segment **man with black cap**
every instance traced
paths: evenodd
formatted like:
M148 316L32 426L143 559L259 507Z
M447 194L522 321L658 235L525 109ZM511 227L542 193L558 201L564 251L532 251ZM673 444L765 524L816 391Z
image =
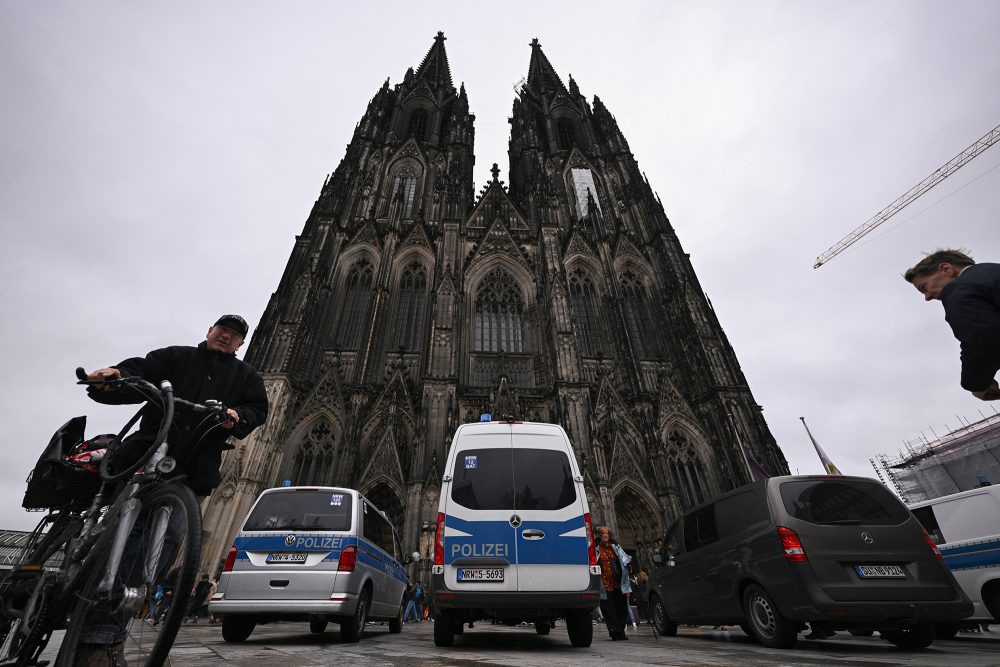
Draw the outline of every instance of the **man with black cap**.
M221 482L220 468L222 451L234 448L227 442L230 435L242 440L264 422L268 412L268 400L262 377L252 366L236 358L235 353L243 344L250 329L242 316L230 314L221 316L208 330L205 340L196 346L172 346L151 351L146 356L127 359L114 366L91 372L87 379L93 381L127 377L140 377L156 385L165 379L172 383L175 396L197 403L215 399L225 405L234 421L215 428L202 426L203 418L179 407L175 413L174 426L182 434L170 452L178 463L173 475L187 474L185 482L201 501ZM123 614L96 607L90 613L83 629L76 664L89 665L124 665L123 642L127 635L127 624ZM124 460L143 454L157 433L161 417L158 411L147 410L135 435L127 437L117 455ZM143 400L131 391L118 391L118 386L96 384L88 388L89 397L98 402L108 404L138 403ZM176 531L172 523L167 532Z

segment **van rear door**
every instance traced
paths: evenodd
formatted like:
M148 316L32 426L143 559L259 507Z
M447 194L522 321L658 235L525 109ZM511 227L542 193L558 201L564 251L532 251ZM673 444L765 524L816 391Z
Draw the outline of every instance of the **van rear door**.
M582 483L575 480L580 474L568 453L572 451L562 430L552 426L536 424L514 424L513 429L513 464L516 546L519 591L578 591L587 589L590 583L587 527L585 521L586 506Z
M495 423L467 425L457 434L445 474L451 476L450 488L444 501L444 583L448 589L468 591L516 591L518 578L516 565L515 528L511 525L514 514L513 462L511 448L511 428L509 424Z
M957 594L946 569L933 553L919 524L902 503L877 481L860 478L819 477L780 482L780 501L787 518L776 521L797 532L819 586L832 600L847 602L861 601L954 600Z

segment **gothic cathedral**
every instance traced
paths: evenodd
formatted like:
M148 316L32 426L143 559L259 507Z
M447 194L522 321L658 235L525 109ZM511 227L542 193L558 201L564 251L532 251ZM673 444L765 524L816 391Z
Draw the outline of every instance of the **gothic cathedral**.
M323 185L253 338L246 359L264 375L272 406L268 422L223 459L223 481L205 506L204 571L216 571L258 492L289 480L296 485L341 485L359 489L388 514L400 533L402 552L431 556L443 461L458 423L479 420L480 414L562 424L570 436L583 470L594 524L610 524L622 544L646 564L672 519L681 511L750 479L740 442L773 474L787 474L787 463L771 435L729 343L662 206L641 171L612 114L596 95L590 104L571 77L566 86L534 39L528 73L512 105L507 186L494 163L491 180L477 192L473 178L475 124L464 85L454 88L441 32L421 63L392 88L387 80L372 98L338 167ZM426 579L422 560L413 573Z

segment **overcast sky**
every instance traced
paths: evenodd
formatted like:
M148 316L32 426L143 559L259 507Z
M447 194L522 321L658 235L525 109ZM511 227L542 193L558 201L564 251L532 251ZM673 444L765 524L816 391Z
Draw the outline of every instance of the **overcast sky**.
M1000 146L995 146L893 219L859 246L816 271L811 266L819 254L1000 123L1000 3L994 1L738 2L409 3L257 2L0 2L0 277L3 444L0 528L29 528L38 518L19 509L26 475L54 430L70 416L90 414L90 434L117 430L129 412L90 403L74 382L74 367L93 369L169 344L197 344L220 313L239 312L256 325L327 173L335 168L368 101L386 78L397 84L443 29L455 86L464 80L476 121L476 187L486 184L493 161L507 174L508 120L517 80L526 75L534 36L565 82L571 73L588 99L597 93L613 113L677 230L793 472L820 473L821 468L798 418L803 415L827 453L845 474L875 475L867 460L877 452L896 452L904 440L944 433L999 406L978 401L959 388L958 348L937 301L928 305L900 275L926 252L944 246L965 246L979 261L1000 261Z

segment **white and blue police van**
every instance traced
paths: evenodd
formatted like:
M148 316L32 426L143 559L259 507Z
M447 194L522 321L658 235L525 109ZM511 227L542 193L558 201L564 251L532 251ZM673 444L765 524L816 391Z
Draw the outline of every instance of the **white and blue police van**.
M482 619L495 619L508 624L530 621L539 634L548 634L556 618L565 618L572 646L590 646L594 629L590 614L599 604L600 568L596 561L590 515L582 476L568 436L560 425L512 421L490 421L486 414L481 422L462 424L457 428L447 457L442 481L432 576L435 645L450 646L466 624Z
M938 547L959 585L973 604L974 614L961 622L983 623L1000 622L1000 485L980 487L908 506Z
M210 613L223 616L222 637L229 642L243 642L259 623L282 621L308 621L313 633L323 633L330 621L340 624L341 639L348 642L358 642L368 620L386 620L392 633L401 632L406 576L401 562L398 535L385 514L355 489L332 487L284 487L265 490L253 505L229 552L218 587L209 604Z

